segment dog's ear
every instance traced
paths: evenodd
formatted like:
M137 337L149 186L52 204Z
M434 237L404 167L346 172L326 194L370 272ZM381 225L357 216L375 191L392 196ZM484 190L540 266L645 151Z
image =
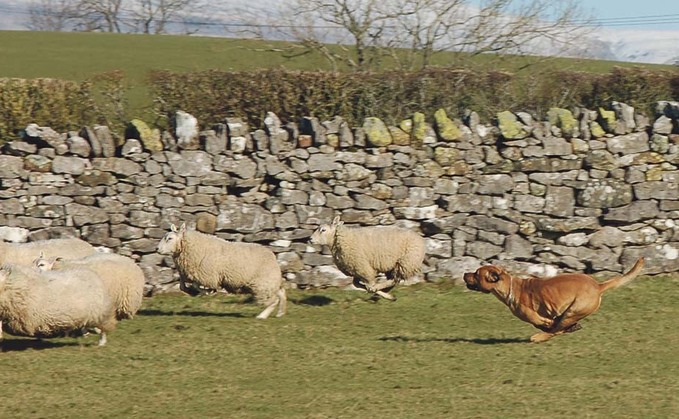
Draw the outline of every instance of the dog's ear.
M488 282L494 283L500 281L505 274L506 274L504 270L503 269L496 266L495 266L489 271L488 278Z

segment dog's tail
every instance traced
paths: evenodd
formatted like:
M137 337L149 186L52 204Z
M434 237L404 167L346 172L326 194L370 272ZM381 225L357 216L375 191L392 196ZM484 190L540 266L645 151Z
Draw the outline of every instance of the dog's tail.
M599 284L600 291L602 294L606 290L619 287L627 284L631 282L640 272L643 268L645 260L642 256L637 261L631 269L627 272L621 276L611 279Z

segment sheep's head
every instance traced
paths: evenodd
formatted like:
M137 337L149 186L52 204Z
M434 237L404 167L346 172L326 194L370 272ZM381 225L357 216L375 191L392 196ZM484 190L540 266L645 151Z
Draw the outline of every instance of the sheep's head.
M186 230L186 226L184 222L179 229L173 224L171 226L171 231L167 233L159 243L157 248L158 254L166 254L170 255L176 253L179 249L180 244Z
M33 265L41 271L48 271L53 269L57 261L62 259L58 257L47 258L41 250L39 257L33 261Z
M334 241L337 227L343 224L340 220L340 216L336 216L330 224L323 224L318 227L315 232L311 235L310 239L310 243L314 244L327 245L332 245Z

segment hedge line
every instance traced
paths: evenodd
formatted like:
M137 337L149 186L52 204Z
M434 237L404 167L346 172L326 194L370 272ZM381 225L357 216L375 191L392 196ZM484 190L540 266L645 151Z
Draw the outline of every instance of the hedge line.
M542 119L549 108L582 106L591 109L609 105L613 100L627 103L642 112L652 113L654 104L660 100L679 100L679 72L631 68L617 68L606 74L550 70L519 75L498 71L481 72L462 69L434 68L419 72L344 73L287 71L281 69L232 72L217 70L186 73L154 71L149 74L149 84L153 100L153 113L163 118L158 122L162 128L169 126L176 111L181 109L194 115L206 126L223 121L225 117L234 116L245 118L254 128L260 128L267 111L275 112L284 122L293 121L303 116L315 116L323 120L340 115L352 125L360 125L366 116L376 116L391 124L411 116L416 111L431 115L441 107L451 115L462 116L467 108L476 111L488 122L500 110L526 111ZM15 137L30 123L51 127L60 132L78 129L85 125L108 124L116 134L122 134L125 122L125 92L122 72L112 72L81 83L52 79L0 79L0 142Z
M124 73L117 71L95 75L91 80L80 82L48 78L29 79L11 78L0 78L0 143L18 137L23 129L30 123L51 127L58 132L65 132L96 124L106 124L114 130L124 127L125 88L123 86Z
M41 125L57 127L76 127L84 121L89 121L94 117L91 113L93 108L89 102L89 85L85 83L80 84L68 81L53 79L35 79L31 80L11 78L0 79L0 139L14 136L31 122L41 121Z
M521 76L499 71L475 72L464 70L435 68L413 73L394 72L372 73L336 73L287 71L278 69L243 72L231 72L215 70L189 73L176 73L165 71L155 71L150 74L150 82L156 102L156 113L170 120L177 109L191 113L206 125L223 121L225 117L234 116L246 118L253 127L260 127L267 111L275 112L283 121L294 120L302 116L316 116L323 120L339 114L353 125L360 124L365 116L376 116L392 124L411 116L416 110L431 116L438 108L445 108L449 115L463 115L466 109L472 109L488 120L501 110L525 111L543 118L549 108L581 106L591 109L609 105L612 100L624 102L644 112L652 112L656 101L679 99L679 72L629 68L617 68L606 74L550 70Z

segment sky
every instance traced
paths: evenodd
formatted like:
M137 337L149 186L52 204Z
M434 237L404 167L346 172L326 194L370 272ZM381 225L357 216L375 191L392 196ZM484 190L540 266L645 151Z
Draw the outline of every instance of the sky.
M602 28L611 29L659 30L679 30L679 0L671 0L662 2L662 6L658 6L657 2L647 2L639 0L584 0L582 3L583 7L592 11L598 23Z
M602 28L615 29L654 30L679 30L679 0L665 0L660 7L657 2L647 2L640 0L580 0L581 7L595 15L596 21ZM0 0L0 29L19 29L23 28L15 21L27 18L26 8L33 0ZM271 0L265 1L251 0L255 3L265 3L269 4ZM226 4L234 1L222 0ZM9 23L11 28L4 27ZM470 0L474 3L480 0ZM522 1L532 1L530 0L518 0Z

